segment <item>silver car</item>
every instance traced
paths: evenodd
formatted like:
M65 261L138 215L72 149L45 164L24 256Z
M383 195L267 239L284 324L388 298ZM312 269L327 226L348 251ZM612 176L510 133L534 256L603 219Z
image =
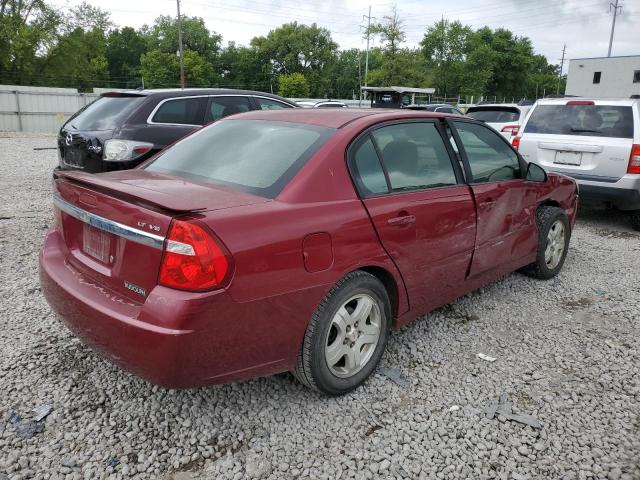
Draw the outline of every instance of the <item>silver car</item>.
M562 173L576 179L579 184L581 203L598 203L629 212L633 227L640 231L640 128L639 101L635 99L607 100L601 99L566 98L538 100L521 128L520 134L512 142L528 162L535 162L547 170Z

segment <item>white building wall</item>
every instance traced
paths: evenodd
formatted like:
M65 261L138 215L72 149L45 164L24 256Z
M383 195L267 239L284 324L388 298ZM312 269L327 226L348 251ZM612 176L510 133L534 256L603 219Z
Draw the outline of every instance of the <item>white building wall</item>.
M640 82L634 82L634 71L640 71L640 55L635 56L575 59L570 60L565 94L597 98L628 98L632 95L640 95ZM595 72L601 72L600 84L593 83Z

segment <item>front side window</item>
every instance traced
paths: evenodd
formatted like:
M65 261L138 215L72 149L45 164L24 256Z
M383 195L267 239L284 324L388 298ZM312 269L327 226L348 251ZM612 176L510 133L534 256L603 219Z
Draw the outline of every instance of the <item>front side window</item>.
M634 123L632 107L615 105L611 106L606 105L570 104L563 105L559 104L551 105L539 105L532 111L524 129L524 133L553 134L560 135L626 138L633 138Z
M292 108L291 106L279 101L271 99L260 97L254 97L259 106L261 110L278 110L288 108Z
M516 179L521 178L520 165L517 155L497 132L482 125L464 122L453 122L458 133L465 153L467 157L473 178L474 183L483 183Z
M204 106L206 102L206 98L198 97L184 98L168 100L161 104L151 120L155 123L178 124L193 125L202 125L203 121L203 116Z
M249 111L251 108L248 97L240 96L231 96L227 97L212 97L210 100L209 107L207 113L207 122L214 121L230 115Z
M387 126L374 130L371 134L378 148L393 191L413 190L434 187L455 185L457 182L453 166L443 140L434 123L412 122Z
M146 169L184 178L216 184L273 199L305 163L336 130L330 128L276 121L248 120L224 120L213 124L180 141L159 155Z

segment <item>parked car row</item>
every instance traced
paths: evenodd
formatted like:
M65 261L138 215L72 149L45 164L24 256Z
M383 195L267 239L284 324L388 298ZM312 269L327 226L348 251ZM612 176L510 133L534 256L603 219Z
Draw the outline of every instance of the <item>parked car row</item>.
M164 91L107 95L74 116L60 132L61 167L54 174L55 225L48 232L40 256L41 288L50 305L80 338L114 362L155 383L169 387L189 387L290 371L305 385L328 394L343 394L363 383L374 370L383 353L391 328L399 328L421 315L519 268L542 280L555 276L563 266L577 209L576 181L527 162L498 131L471 117L408 109L361 110L342 108L302 109L277 97L255 93ZM133 169L94 174L115 164Z

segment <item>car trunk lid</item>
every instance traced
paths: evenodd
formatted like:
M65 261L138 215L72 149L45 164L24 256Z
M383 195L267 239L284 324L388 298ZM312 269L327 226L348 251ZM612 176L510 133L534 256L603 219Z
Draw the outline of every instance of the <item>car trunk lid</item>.
M263 202L268 200L246 194L197 184L186 180L141 170L132 170L113 174L91 175L81 172L61 172L56 175L54 200L57 225L65 241L68 251L67 261L72 267L95 280L97 284L108 288L133 301L142 302L157 284L166 235L173 219L191 213Z

